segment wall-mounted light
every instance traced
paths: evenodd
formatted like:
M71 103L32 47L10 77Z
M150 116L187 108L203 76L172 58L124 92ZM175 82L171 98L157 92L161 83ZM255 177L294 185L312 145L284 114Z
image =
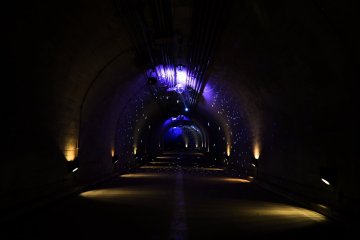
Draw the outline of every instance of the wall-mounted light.
M67 161L67 165L68 171L73 173L77 171L78 171L79 167L78 161L78 157L77 157L72 161Z
M251 157L251 162L253 167L258 167L258 161L259 163L258 158L257 160L254 156L252 159Z
M114 156L112 159L113 164L116 164L117 163L119 159L118 160L119 157L118 156Z
M332 167L321 167L320 170L320 177L321 181L327 185L332 185L332 186L336 185L337 180L336 173L336 169Z
M184 112L186 112L190 111L189 110L186 106L184 110L186 111Z
M330 185L329 181L325 180L327 179L321 178L322 182L323 182L327 185Z

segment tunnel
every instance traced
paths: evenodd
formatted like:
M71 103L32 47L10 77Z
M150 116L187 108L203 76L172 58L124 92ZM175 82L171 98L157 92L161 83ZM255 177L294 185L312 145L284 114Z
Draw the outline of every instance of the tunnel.
M3 55L5 61L2 88L4 147L1 165L1 230L6 239L33 237L52 237L101 238L115 236L126 239L300 239L311 236L321 238L351 236L357 232L360 195L360 166L358 157L359 119L358 83L359 75L358 56L360 52L357 4L335 0L272 1L258 0L230 1L212 0L79 0L75 1L33 1L9 2L3 5Z

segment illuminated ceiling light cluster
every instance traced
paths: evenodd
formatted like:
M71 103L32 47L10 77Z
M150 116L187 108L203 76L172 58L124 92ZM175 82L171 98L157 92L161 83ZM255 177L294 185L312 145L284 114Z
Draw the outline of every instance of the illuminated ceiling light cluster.
M185 88L184 89L184 85L179 83L180 84L178 84L173 88L168 88L168 91L174 91L180 94L184 92Z
M187 69L182 65L176 66L178 67L170 66L159 65L155 67L155 71L151 69L147 72L148 77L152 79L153 78L157 78L158 82L163 86L167 87L167 91L175 91L181 94L189 87L193 89L199 93L200 89L196 89L197 83L195 78L191 76Z
M186 85L187 75L186 69L181 65L179 65L176 69L176 78L177 84L179 84Z
M182 95L181 101L192 111L199 101L207 81L205 74L210 65L213 57L220 31L222 28L222 18L225 5L222 1L211 1L204 7L197 3L192 3L194 10L190 12L194 15L189 18L191 26L197 26L201 31L182 30L174 28L174 23L178 21L177 14L173 15L174 5L174 1L155 1L150 4L133 4L133 1L115 1L120 5L117 5L117 9L123 17L133 41L136 57L151 70L145 72L152 96L158 101L166 97L169 91ZM174 49L183 49L182 41L177 37L181 35L185 42L191 42L185 51L174 51ZM170 100L164 104L165 108L171 103L171 95Z

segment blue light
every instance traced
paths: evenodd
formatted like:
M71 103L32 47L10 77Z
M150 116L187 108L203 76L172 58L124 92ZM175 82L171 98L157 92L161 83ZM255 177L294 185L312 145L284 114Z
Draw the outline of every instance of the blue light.
M166 141L169 141L177 139L182 139L183 131L184 130L180 127L172 127L166 132L165 137L164 135Z
M189 110L186 106L185 108L185 112L188 112Z

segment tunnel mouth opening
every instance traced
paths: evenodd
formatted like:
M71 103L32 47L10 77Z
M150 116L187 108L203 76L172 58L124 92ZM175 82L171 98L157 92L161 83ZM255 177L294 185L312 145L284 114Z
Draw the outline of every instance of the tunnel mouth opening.
M189 117L183 115L179 115L176 117L171 117L163 122L159 134L159 151L156 157L155 156L156 161L164 161L171 162L177 165L190 166L210 166L209 157L209 153L207 152L208 138L208 134Z

